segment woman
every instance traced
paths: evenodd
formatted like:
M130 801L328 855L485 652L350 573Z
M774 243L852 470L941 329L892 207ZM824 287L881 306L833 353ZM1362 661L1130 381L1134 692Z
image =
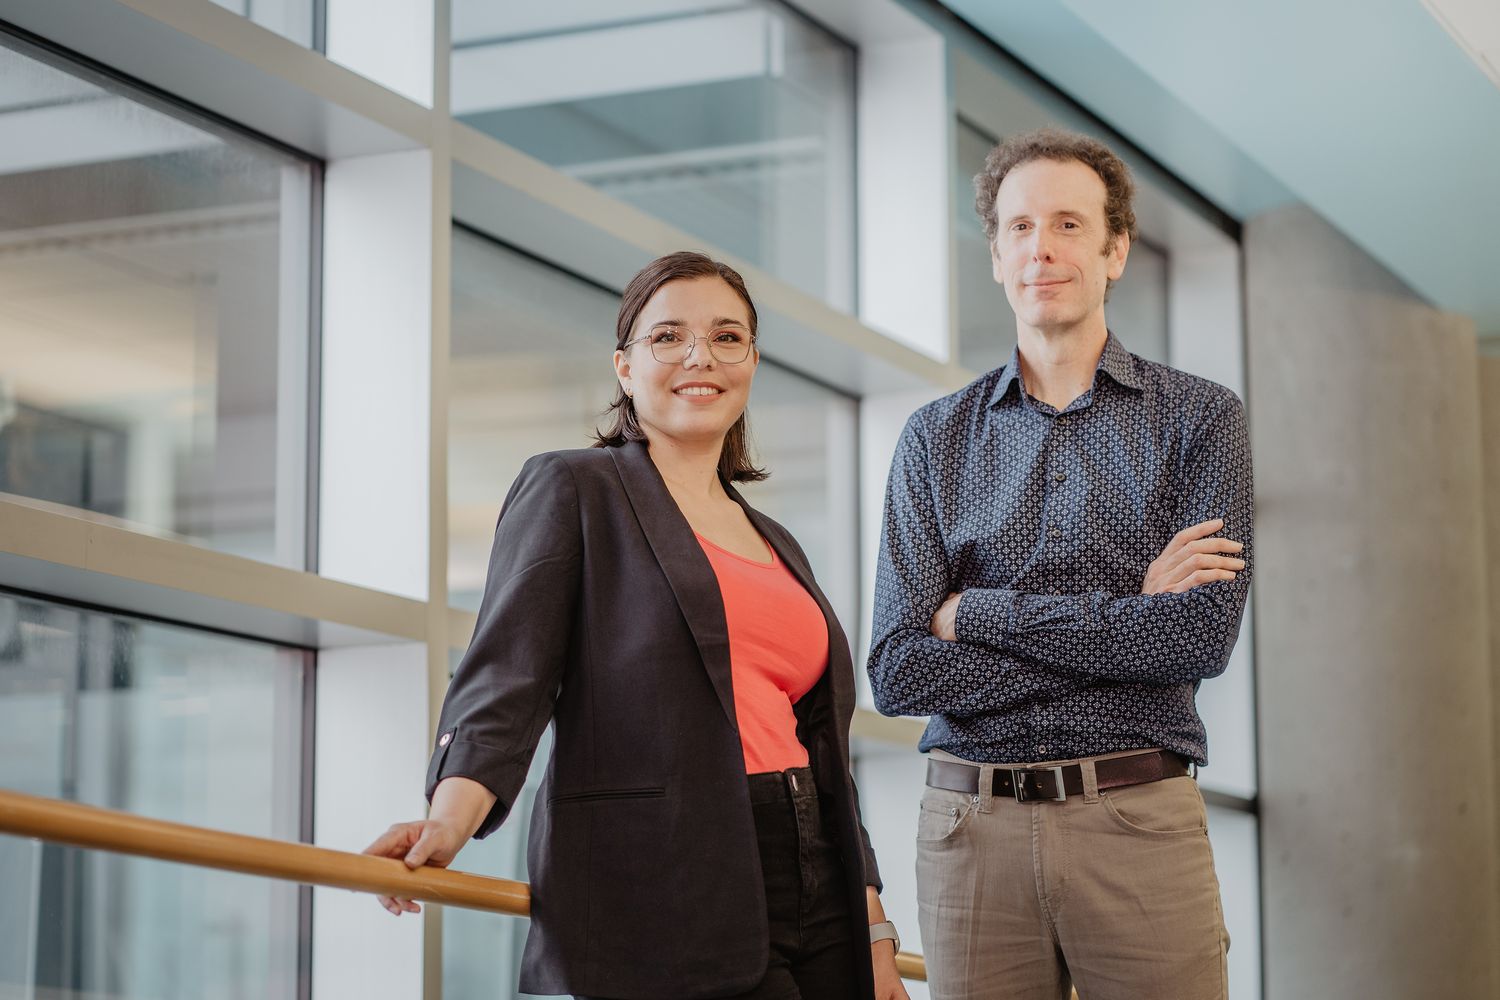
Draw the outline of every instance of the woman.
M714 997L905 1000L889 937L878 897L879 879L847 763L855 684L848 644L798 545L782 527L749 507L730 484L766 478L749 460L744 412L758 360L755 308L738 273L698 253L675 253L654 261L633 278L622 296L614 358L619 388L595 448L538 455L527 462L503 506L475 635L447 693L427 781L429 819L393 827L366 852L445 867L470 836L486 836L503 821L523 784L538 738L551 720L555 746L530 824L532 919L519 982L523 992L659 1000ZM393 914L420 910L411 900L381 898Z

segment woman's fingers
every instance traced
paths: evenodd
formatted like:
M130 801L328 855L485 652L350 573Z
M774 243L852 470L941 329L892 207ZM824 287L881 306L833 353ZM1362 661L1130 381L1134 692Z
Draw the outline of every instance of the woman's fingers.
M366 848L362 853L375 856L401 859L411 868L420 867L433 850L434 842L427 834L430 823L423 821L395 824ZM403 913L421 913L421 906L410 898L379 895L377 900L381 906L394 915L399 916ZM427 846L421 847L424 840L429 841Z
M424 865L437 847L436 840L429 830L424 830L422 834L414 843L403 857L403 861L409 868L414 869Z
M400 823L392 826L361 853L385 857L401 857L409 850L419 834L412 828L421 827L421 823Z
M399 916L404 912L421 913L421 906L412 899L396 897L381 896L377 898L381 906L394 915Z
M414 869L423 865L445 867L451 862L462 842L452 828L444 824L429 820L423 824L419 834L403 858L407 866Z

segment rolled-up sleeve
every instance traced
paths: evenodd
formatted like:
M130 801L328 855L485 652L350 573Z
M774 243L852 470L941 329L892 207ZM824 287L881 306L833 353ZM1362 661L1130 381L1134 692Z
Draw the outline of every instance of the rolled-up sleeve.
M510 490L499 517L475 633L454 674L443 705L426 783L428 801L443 778L462 775L483 784L498 799L474 836L481 839L502 824L524 783L534 752L552 714L564 673L581 572L582 545L577 494L572 475L561 457L542 454L527 461Z

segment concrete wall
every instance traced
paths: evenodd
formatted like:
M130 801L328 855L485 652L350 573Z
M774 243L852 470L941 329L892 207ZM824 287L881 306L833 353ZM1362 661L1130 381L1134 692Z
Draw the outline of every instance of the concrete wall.
M1495 786L1476 344L1470 323L1430 308L1312 212L1292 207L1254 219L1245 229L1249 387L1258 497L1256 594L1266 976L1266 997L1275 1000L1321 997L1402 1000L1423 996L1496 997Z

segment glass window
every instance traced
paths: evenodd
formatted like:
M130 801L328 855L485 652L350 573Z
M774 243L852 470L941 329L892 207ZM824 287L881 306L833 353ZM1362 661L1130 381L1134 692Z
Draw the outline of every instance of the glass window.
M451 1000L469 1000L476 997L531 998L530 994L521 993L518 987L522 953L529 927L527 920L513 916L456 908L445 910L443 929L443 994ZM451 864L455 870L528 882L526 855L532 812L551 751L552 731L550 727L544 733L525 782L503 826L483 840L470 840Z
M1015 317L1002 287L994 281L988 242L974 207L973 177L981 171L986 157L998 140L961 118L957 122L953 180L956 211L954 222L958 295L959 363L974 372L987 371L1007 363L1016 342ZM1144 357L1165 363L1168 358L1168 254L1143 234L1131 247L1124 275L1110 291L1106 312L1109 327L1129 350Z
M226 551L295 567L305 566L306 483L312 164L156 102L0 35L0 332L0 491L87 510Z
M1235 997L1258 998L1261 994L1260 904L1258 822L1254 814L1238 810L1209 806L1207 810L1209 831L1217 874L1220 884L1225 923L1231 940L1228 956L1230 995Z
M245 834L297 840L301 831L303 693L310 660L303 652L0 592L0 787ZM0 866L7 890L0 897L0 995L17 986L21 995L160 997L294 996L298 961L298 889L288 884L12 838L0 838Z
M953 228L956 247L959 340L958 359L960 365L975 372L988 371L1007 363L1016 341L1015 319L1003 288L993 278L989 244L976 211L973 179L982 169L986 155L995 144L993 138L959 118L956 127L957 148L953 176L955 215Z
M454 238L449 467L450 604L477 609L483 586L496 516L509 485L527 457L543 451L587 446L616 384L610 360L619 297L462 229ZM748 501L789 528L809 555L818 578L850 632L856 619L855 402L779 365L770 357L776 346L775 330L761 329L764 352L754 386L749 418L756 453L772 478L743 488Z
M526 5L454 0L451 105L457 118L770 272L840 308L853 311L854 51L782 4L767 0L636 0L614 5Z
M315 0L211 0L216 4L244 17L305 47L312 48L314 44Z

